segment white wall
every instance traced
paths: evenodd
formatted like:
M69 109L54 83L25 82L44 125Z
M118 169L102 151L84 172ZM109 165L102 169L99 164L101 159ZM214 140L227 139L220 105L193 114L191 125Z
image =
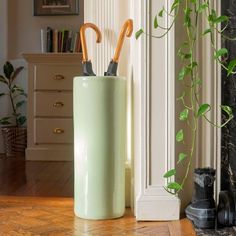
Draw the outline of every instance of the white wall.
M8 0L8 26L9 30L8 35L8 58L13 59L21 57L21 53L24 52L25 53L40 52L40 29L49 26L53 28L64 29L70 29L74 30L79 31L80 26L83 22L83 0L80 1L80 15L76 16L33 16L33 0Z
M7 0L1 0L0 3L0 36L1 34L0 41L0 74L2 74L2 66L5 61L7 57L7 36L8 32L7 15ZM0 117L5 114L8 108L8 102L6 98L2 97L0 100ZM2 141L1 130L0 131L0 153L3 152L3 145ZM0 85L0 92L5 91L1 84Z
M49 26L53 28L79 30L80 26L83 22L83 8L84 10L83 0L80 0L80 16L33 16L33 0L1 0L0 5L0 74L2 74L2 66L6 60L10 60L14 66L18 66L22 65L26 68L21 73L17 79L19 84L27 91L27 73L26 64L21 55L23 53L29 53L40 52L40 29ZM6 96L0 99L0 117L8 114L10 110L10 107ZM3 153L3 146L1 132L0 135L0 153ZM0 83L0 91L4 91L4 86ZM23 112L25 113L26 108L23 108Z

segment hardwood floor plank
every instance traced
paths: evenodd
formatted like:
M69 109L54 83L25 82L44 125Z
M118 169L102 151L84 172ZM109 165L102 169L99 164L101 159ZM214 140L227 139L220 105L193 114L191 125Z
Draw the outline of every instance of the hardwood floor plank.
M101 236L112 235L116 236L127 235L135 235L139 236L143 235L164 236L188 236L195 235L195 233L191 223L186 219L178 221L166 222L137 222L134 217L130 209L127 209L124 217L118 219L106 220L100 220L94 221L81 219L75 216L73 212L73 198L60 198L18 197L0 196L0 235L41 235L72 235Z
M0 156L0 195L27 196L46 196L73 197L73 162L34 161L26 161L21 157L8 157Z
M24 236L41 235L50 236L71 235L80 236L84 235L89 236L101 236L112 235L117 236L124 235L128 236L135 235L139 236L143 235L172 236L192 236L196 235L191 222L185 219L179 221L165 222L137 222L130 209L127 209L124 217L117 219L92 221L81 219L75 216L73 210L73 162L57 162L25 161L24 158L7 158L0 155L0 235L17 236Z

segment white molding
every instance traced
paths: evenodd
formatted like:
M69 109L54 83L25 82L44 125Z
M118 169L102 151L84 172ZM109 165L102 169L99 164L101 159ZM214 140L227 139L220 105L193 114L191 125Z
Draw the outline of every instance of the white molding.
M215 198L218 202L219 191L220 193L221 187L221 129L217 129L215 132L214 136L215 144L214 167L216 168L216 188L215 192L216 196ZM214 94L214 103L217 108L217 110L215 114L215 119L218 124L222 122L220 104L221 106L222 89L221 84L222 80L221 71L221 66L215 62L214 65L214 69L216 77L216 85L214 88L215 93ZM217 46L219 48L221 48L221 38L219 34L216 34ZM217 1L217 12L220 16L221 12L221 1Z
M212 108L211 112L209 112L208 117L210 120L217 124L221 124L221 112L220 108L221 100L221 68L219 64L214 60L213 56L214 54L211 46L211 42L210 38L205 36L199 46L199 51L201 63L201 74L203 81L203 85L202 102L211 104ZM212 167L216 169L215 198L217 200L220 189L221 162L221 129L214 127L204 120L203 120L200 127L199 131L198 148L198 166L205 167ZM221 1L212 1L212 7L216 10L218 15L222 14L221 13ZM221 39L219 34L215 34L216 46L221 49ZM202 28L207 30L207 21L202 20Z
M135 191L136 197L135 208L135 212L137 220L174 220L179 219L180 207L180 200L175 196L170 195L163 189L164 181L162 175L168 168L174 168L175 159L174 122L175 124L174 114L175 94L174 96L175 66L175 62L174 28L169 35L163 40L157 42L159 49L164 47L165 51L162 57L165 58L164 67L157 66L155 74L157 78L153 78L153 71L150 70L151 58L154 54L155 50L151 48L148 38L144 36L140 40L132 42L134 55L133 59L134 65L134 115L135 119L134 130L135 180ZM154 102L152 101L150 84L153 79L159 79L165 81L161 84L163 86L165 97L164 104L157 109L160 109L160 114L164 114L165 120L161 127L157 126L161 129L160 139L156 142L161 150L157 150L158 153L151 153L154 151L150 147L153 138L150 134L152 124L156 124L149 121L153 112L151 104L154 103L158 105L158 101ZM155 4L151 0L147 1L140 0L135 2L134 16L135 28L143 28L147 33L152 27L151 10L150 3ZM154 167L153 162L161 164L155 168L157 172L164 172L160 175L153 175L152 170ZM171 6L172 1L164 1L160 4L166 4L166 9ZM169 19L167 16L164 23L169 25ZM160 144L165 143L161 147Z

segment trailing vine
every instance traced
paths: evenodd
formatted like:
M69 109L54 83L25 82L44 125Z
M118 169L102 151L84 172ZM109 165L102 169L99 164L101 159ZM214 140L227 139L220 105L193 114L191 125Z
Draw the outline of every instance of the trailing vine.
M170 169L163 175L167 180L166 191L172 194L178 194L183 188L190 171L194 156L196 145L197 134L199 119L201 118L209 122L212 126L220 128L224 126L233 119L233 113L231 107L225 105L221 105L220 108L227 118L223 124L216 124L207 117L207 113L211 110L211 105L207 103L200 103L199 97L201 93L202 85L202 80L199 75L199 64L196 52L197 47L197 42L203 37L210 37L212 50L214 54L213 57L216 62L220 64L223 69L227 71L228 78L231 74L235 74L236 60L232 60L227 65L225 58L228 58L228 50L225 48L218 49L216 45L215 34L219 34L226 39L236 40L225 35L224 32L230 20L228 16L222 15L217 15L216 11L212 6L212 1L206 0L174 0L170 9L163 8L158 12L154 18L153 25L154 29L160 28L163 33L159 35L150 35L154 38L162 38L166 36L177 22L183 17L184 20L183 27L186 33L186 39L180 46L177 53L178 57L182 63L182 67L177 77L178 82L183 83L183 90L181 95L176 100L182 104L182 111L177 115L179 120L186 123L191 133L191 142L189 150L186 152L180 152L178 155L177 165L182 164L185 169L185 173L182 179L178 182L172 181L172 177L176 175L176 169ZM184 143L185 133L183 129L177 131L175 138L177 143ZM168 27L161 26L159 23L161 18L166 16L172 17L172 21ZM207 22L207 27L200 31L200 19L204 17ZM142 28L136 32L136 40L144 33L147 35ZM225 25L220 30L219 29L221 25Z

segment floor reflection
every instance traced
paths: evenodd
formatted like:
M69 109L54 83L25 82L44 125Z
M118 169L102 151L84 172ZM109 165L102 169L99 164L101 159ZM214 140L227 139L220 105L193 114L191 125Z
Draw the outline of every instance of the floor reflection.
M25 161L24 157L10 157L0 156L0 195L27 196L48 196L69 197L73 197L73 162L55 161Z

